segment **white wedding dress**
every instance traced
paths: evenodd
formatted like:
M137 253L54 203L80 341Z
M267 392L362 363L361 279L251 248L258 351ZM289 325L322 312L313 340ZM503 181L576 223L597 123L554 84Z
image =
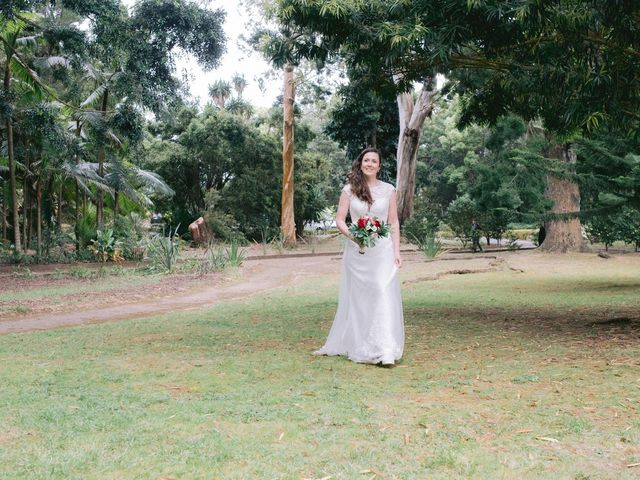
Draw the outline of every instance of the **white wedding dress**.
M360 254L358 245L351 241L347 241L343 254L338 308L325 345L313 354L320 355L344 355L354 362L393 364L402 357L404 342L404 331L402 303L392 240L388 237L377 239L374 248L366 248L364 254ZM391 195L395 189L388 183L380 182L371 191L374 202L371 207L351 193L349 184L342 189L350 198L349 212L353 222L365 215L375 216L386 222Z

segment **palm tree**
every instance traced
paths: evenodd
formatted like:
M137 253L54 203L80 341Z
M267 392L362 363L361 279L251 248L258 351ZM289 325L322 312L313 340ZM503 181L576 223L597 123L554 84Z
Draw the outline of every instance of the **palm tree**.
M4 56L4 74L3 85L4 91L1 99L4 108L0 109L0 114L3 118L5 125L7 140L7 150L12 209L12 217L15 251L19 253L22 249L19 218L16 173L16 164L14 154L13 115L13 102L11 101L12 69L19 73L24 73L31 70L23 62L19 56L17 50L19 46L35 43L35 36L21 37L22 30L26 27L23 21L15 19L6 22L0 32L0 42Z
M220 109L223 109L227 100L231 94L231 85L227 82L223 80L218 80L209 86L209 93L212 98L216 104Z
M120 195L123 194L132 201L140 205L147 207L153 207L153 202L148 195L157 194L165 196L171 196L175 193L164 181L159 175L153 172L141 169L119 155L113 155L105 166L106 172L104 179L106 184L109 186L113 193L114 205L114 213L113 218L114 228L118 216L119 202ZM126 155L126 149L121 152Z
M240 98L232 98L226 103L225 108L228 112L248 118L252 115L253 111L253 107L249 103L244 100Z
M97 159L98 169L97 174L101 177L105 175L104 168L105 158L106 152L105 148L108 143L120 144L121 142L117 137L107 126L107 119L110 89L123 73L120 71L113 71L101 70L90 64L85 65L86 78L95 81L95 88L85 100L81 104L82 108L94 105L99 105L99 116L90 114L84 118L92 122L93 129L96 134L97 150ZM99 231L104 228L104 199L102 190L98 190L96 200L96 217Z
M248 84L244 76L240 74L236 73L235 73L232 78L232 82L235 90L238 96L238 97L242 97L243 92L247 86Z

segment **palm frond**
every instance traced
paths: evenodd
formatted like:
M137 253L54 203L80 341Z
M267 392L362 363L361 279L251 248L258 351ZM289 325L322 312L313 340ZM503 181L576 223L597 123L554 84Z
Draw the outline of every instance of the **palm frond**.
M52 93L48 87L44 85L37 73L27 66L18 56L14 55L11 60L11 68L15 78L19 80L22 84L27 86L37 97L43 98Z
M138 180L146 187L157 193L167 196L173 196L175 193L165 182L160 175L154 172L149 171L134 167L135 172Z
M51 69L57 67L62 67L66 68L70 65L69 61L65 58L61 56L50 56L48 57L39 57L34 60L34 67L41 69Z
M108 84L103 83L98 85L94 91L81 103L81 107L85 107L90 105L94 105L98 103L107 89L108 89Z
M119 148L122 148L123 144L121 139L111 130L109 128L106 133L107 138L110 139L113 145Z
M82 179L78 178L75 179L77 182L80 190L87 195L93 200L95 199L94 195L92 191Z
M23 37L19 37L15 39L15 44L21 46L37 46L38 39L42 37L41 33L36 35L27 36Z
M104 83L104 76L102 72L89 63L82 65L85 72L85 77L89 79L93 80L99 83Z

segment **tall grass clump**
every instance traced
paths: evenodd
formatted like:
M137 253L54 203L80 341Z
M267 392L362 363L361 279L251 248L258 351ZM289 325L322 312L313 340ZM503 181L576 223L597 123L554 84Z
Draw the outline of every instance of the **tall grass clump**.
M168 235L158 234L150 238L147 245L147 255L151 263L150 270L169 273L174 271L177 260L178 260L182 242L177 233L177 227L173 232L170 228Z

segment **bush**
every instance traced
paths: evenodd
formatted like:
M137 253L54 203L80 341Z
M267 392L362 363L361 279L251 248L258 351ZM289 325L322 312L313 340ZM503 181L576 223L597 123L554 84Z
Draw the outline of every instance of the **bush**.
M92 240L92 244L90 248L96 259L102 263L109 261L117 262L123 260L121 246L119 241L115 237L112 229L108 229L104 231L97 230L96 234L96 238Z
M79 243L80 249L85 249L90 244L92 239L96 238L96 232L97 230L95 213L91 212L87 212L87 214L80 219L76 226L76 239Z
M240 232L238 223L233 216L222 211L218 207L221 196L220 192L214 189L210 189L207 193L205 198L206 206L206 210L204 217L207 228L214 238L224 241L239 240L245 242L245 236Z
M173 272L177 261L179 257L182 241L176 233L178 227L173 232L169 229L169 235L157 234L148 241L147 246L147 255L151 262L149 269L153 271L169 272Z
M131 212L128 216L119 216L115 223L114 231L114 235L120 243L124 258L129 260L134 259L140 259L139 250L145 234L145 230L142 217L135 212Z
M459 197L450 203L445 216L445 221L451 229L456 237L459 238L465 248L471 238L470 235L470 228L472 220L477 216L477 212L475 204L467 194Z
M620 226L619 217L612 215L601 216L590 218L585 225L585 229L588 238L591 243L603 243L606 251L616 240L620 239L621 235L619 229Z

